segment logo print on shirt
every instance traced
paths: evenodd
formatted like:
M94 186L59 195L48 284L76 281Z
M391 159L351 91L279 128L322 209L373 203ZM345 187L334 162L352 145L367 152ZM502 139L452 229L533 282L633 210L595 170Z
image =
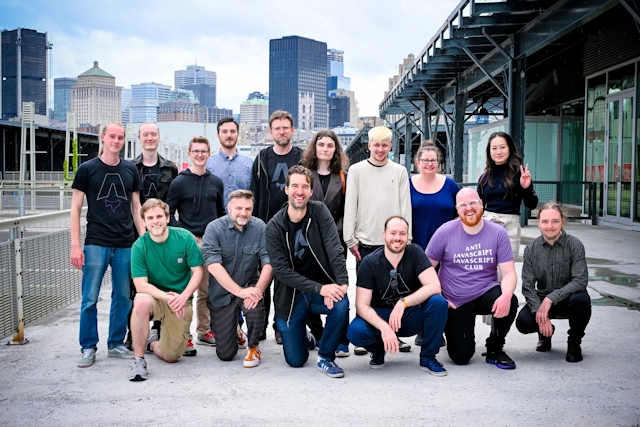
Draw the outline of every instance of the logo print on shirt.
M105 199L105 206L115 213L122 203L122 200L128 200L126 194L125 186L119 173L107 173L104 177L96 201Z
M148 178L150 182L148 190L144 195L145 199L149 198L153 193L154 196L157 192L156 184L157 180L157 178L156 178L158 174L147 174L143 176L143 186L146 181Z
M284 191L285 185L285 179L289 169L289 166L285 163L278 163L275 168L274 175L272 178L272 182L275 182L277 187L282 191ZM284 182L279 183L280 179Z
M294 255L299 259L301 259L304 254L305 250L304 248L309 246L302 233L302 230L297 230L295 235L294 246Z

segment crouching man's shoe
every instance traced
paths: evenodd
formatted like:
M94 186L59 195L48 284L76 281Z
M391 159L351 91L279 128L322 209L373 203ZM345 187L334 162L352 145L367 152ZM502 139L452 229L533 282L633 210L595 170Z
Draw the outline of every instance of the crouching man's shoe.
M569 362L573 363L582 361L583 359L582 353L581 349L580 344L568 343L568 347L566 357L566 361Z
M536 351L541 352L547 352L551 350L551 337L547 337L541 334L538 334L539 339L536 347Z

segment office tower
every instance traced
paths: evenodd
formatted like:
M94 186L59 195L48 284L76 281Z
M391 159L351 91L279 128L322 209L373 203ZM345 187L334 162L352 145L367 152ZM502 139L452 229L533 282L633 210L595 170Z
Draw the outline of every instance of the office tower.
M334 95L329 97L328 107L329 111L329 128L332 129L332 128L345 126L345 123L350 122L350 98L347 96L338 96Z
M54 78L54 120L62 122L66 122L68 113L72 110L72 88L77 85L77 78L66 77Z
M289 36L270 40L269 85L269 114L277 110L286 110L294 116L294 125L300 130L306 130L323 129L327 127L326 99L327 55L326 43L298 36Z
M216 106L216 88L215 84L211 85L204 83L199 83L195 84L191 84L185 85L180 89L191 90L195 96L195 98L199 101L201 105L211 108ZM213 80L215 83L215 75Z
M327 49L327 76L344 76L344 52L336 49Z
M201 107L199 103L192 103L189 99L183 98L176 98L176 99L168 102L164 102L159 105L158 114L158 122L174 121L199 122L200 110Z
M21 116L22 102L35 102L35 114L48 117L48 93L47 89L48 69L47 52L52 46L47 40L47 33L40 33L36 31L22 28L18 28L14 30L1 30L0 35L0 117L6 119Z
M327 79L327 91L341 89L350 90L350 78L343 76L329 76Z
M131 102L130 106L131 116L131 122L136 123L141 123L149 121L154 122L158 120L158 108L161 103L170 101L171 87L163 84L152 82L147 82L131 86Z
M269 105L268 96L262 94L258 92L254 92L249 95L248 99L242 102L240 106L240 123L251 125L255 125L266 122L268 121L269 113Z
M347 120L343 120L346 122L349 122L351 126L355 126L357 122L358 116L358 111L357 102L355 98L355 93L350 90L340 89L328 90L328 102L334 97L345 97L349 99L349 103L348 116ZM329 108L330 117L333 111L337 114L343 114L344 110L342 109L334 109ZM339 121L345 117L341 115L335 118L332 122ZM344 126L341 123L340 126Z
M72 88L72 109L76 114L77 123L80 125L87 125L94 126L99 125L103 122L118 121L122 121L121 95L122 87L115 86L115 77L98 67L98 61L94 61L93 67L78 76L78 84Z
M228 117L233 117L233 110L229 109L214 107L208 107L202 106L200 109L200 121L208 123L216 123L223 118Z
M196 65L188 65L185 70L178 70L174 72L174 87L177 89L182 89L189 85L202 84L215 87L217 83L215 71L209 71L205 70L205 67Z
M123 88L121 94L121 102L122 120L122 124L125 125L131 122L130 106L131 102L131 88Z

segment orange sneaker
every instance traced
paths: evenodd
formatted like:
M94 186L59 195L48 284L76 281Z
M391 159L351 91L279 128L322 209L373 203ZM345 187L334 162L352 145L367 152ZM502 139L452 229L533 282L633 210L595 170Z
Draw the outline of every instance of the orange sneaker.
M238 325L237 337L238 341L238 348L241 349L245 349L247 346L247 336Z
M243 364L244 368L251 368L255 367L259 365L261 360L261 352L259 346L251 346L247 348L246 353Z

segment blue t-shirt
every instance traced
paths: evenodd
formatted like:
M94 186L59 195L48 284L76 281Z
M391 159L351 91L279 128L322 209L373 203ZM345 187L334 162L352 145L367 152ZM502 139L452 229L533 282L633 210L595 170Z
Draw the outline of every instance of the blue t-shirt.
M451 220L455 217L455 201L459 188L457 184L451 178L447 177L443 186L438 192L431 194L425 194L418 191L414 186L411 179L409 180L410 184L411 201L412 209L412 229L413 243L418 244L424 251L435 232L442 224Z

